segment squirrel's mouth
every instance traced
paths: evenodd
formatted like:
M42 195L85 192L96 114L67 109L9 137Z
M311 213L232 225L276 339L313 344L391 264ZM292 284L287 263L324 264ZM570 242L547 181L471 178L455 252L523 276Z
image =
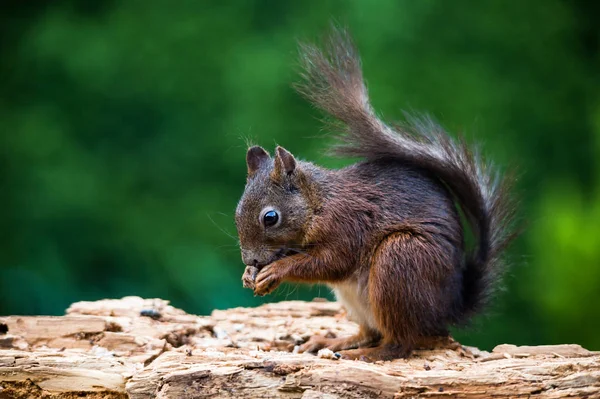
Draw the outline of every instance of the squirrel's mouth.
M260 265L255 265L259 270L271 264L288 256L296 254L302 252L299 250L285 246L283 247L282 247L273 254L271 258L267 263Z

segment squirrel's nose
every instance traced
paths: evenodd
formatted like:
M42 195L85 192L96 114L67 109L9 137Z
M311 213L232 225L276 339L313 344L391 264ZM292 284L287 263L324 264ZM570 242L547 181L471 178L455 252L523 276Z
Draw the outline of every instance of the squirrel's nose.
M242 253L242 260L245 265L249 266L253 266L257 267L259 263L259 262L256 258L255 254L250 251L243 250Z
M259 268L268 264L270 262L266 261L262 260L262 261L250 255L251 256L242 256L242 260L245 265L248 266L253 266Z

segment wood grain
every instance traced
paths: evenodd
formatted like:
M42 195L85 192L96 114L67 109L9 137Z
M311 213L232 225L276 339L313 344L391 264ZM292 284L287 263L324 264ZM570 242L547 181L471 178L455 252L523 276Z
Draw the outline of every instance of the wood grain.
M289 351L315 333L340 336L355 333L358 327L347 320L339 303L319 301L311 302L290 301L264 305L257 308L238 308L213 312L211 316L193 316L171 306L164 300L127 297L122 299L74 303L63 317L31 316L0 317L0 331L8 330L0 335L0 398L133 398L317 398L499 398L530 397L535 398L600 397L600 353L589 351L577 345L529 346L499 345L491 353L450 343L436 349L417 350L409 359L372 363L331 359L305 354L295 354Z

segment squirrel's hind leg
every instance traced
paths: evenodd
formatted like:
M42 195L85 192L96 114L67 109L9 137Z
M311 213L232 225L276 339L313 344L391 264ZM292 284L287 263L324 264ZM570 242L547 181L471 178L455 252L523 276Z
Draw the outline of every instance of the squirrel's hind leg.
M326 348L335 352L350 349L366 347L378 344L382 336L377 332L365 327L361 326L358 333L350 337L330 338L319 335L313 335L307 342L300 346L299 351L301 353L305 352L314 353L321 349Z
M383 343L377 346L366 348L362 348L340 351L341 358L348 360L361 360L369 362L379 360L391 360L399 358L404 358L409 356L411 352L410 347L389 342L390 343ZM415 349L424 349L428 350L441 349L446 349L464 352L460 344L452 339L449 335L441 336L421 337L415 345Z
M368 296L378 329L382 335L382 342L379 346L343 352L342 357L353 359L389 360L408 356L411 352L425 337L443 334L446 330L448 307L448 299L443 288L447 280L447 276L452 275L454 267L452 261L436 243L434 237L426 237L408 232L399 232L390 235L383 240L375 251L369 273Z

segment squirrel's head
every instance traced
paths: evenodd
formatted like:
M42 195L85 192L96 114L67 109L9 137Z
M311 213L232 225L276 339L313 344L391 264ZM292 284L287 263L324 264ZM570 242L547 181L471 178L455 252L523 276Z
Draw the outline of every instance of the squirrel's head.
M236 225L239 237L243 262L247 265L260 267L269 264L298 250L302 245L312 212L308 199L310 184L302 170L304 163L297 162L293 155L282 147L277 147L273 159L262 147L254 146L248 149L246 160L248 171L247 182L244 193L236 209Z

